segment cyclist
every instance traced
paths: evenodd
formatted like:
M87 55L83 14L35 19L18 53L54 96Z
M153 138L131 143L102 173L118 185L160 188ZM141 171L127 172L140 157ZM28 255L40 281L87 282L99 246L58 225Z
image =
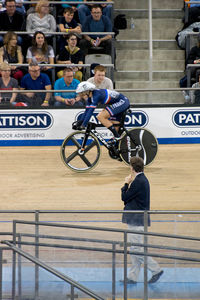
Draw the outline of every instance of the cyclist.
M77 129L84 129L87 125L96 107L100 104L105 105L104 108L97 116L98 121L110 130L113 134L116 140L119 138L119 134L116 128L113 124L119 124L123 113L125 111L129 108L130 104L129 99L125 96L116 91L105 89L96 89L95 85L86 81L82 81L77 87L76 92L79 98L87 101L86 108L84 113L81 117L81 119L73 123L72 128L76 130Z

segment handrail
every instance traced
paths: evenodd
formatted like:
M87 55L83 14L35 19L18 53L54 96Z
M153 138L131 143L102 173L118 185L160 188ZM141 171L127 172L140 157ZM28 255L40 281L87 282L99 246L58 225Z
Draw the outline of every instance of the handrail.
M148 235L152 236L161 237L178 238L184 240L200 241L200 238L197 238L189 236L181 236L173 234L169 235L170 234L166 234L151 232L146 232L140 231L142 232L126 229L120 229L105 227L92 226L80 225L64 224L60 224L52 222L37 222L31 221L17 220L13 220L13 225L15 228L16 224L18 224L37 225L51 227L69 228L80 229L102 231L111 232L125 233L123 232L129 233L133 233L138 234L138 232L143 235ZM134 212L136 211L132 211L132 213Z
M53 4L57 4L55 5L60 4L81 4L80 1L48 1L50 5ZM109 1L109 3L106 1L99 2L97 1L93 2L95 1L92 1L88 4L112 4L113 6L114 2L115 1ZM29 4L29 5L31 4L35 4L39 2L39 0L37 1L31 1L31 2L30 4L30 1L24 1L23 4ZM4 1L0 1L0 3L4 3ZM86 4L85 2L84 4Z
M50 213L48 214L55 213L61 213L61 214L65 213L69 214L74 213L86 214L84 213L93 214L95 213L100 214L106 214L119 213L121 214L125 212L122 210L0 210L0 214L3 213L3 214L6 213L39 213L43 214ZM200 210L155 210L147 210L146 213L151 214L200 214ZM136 212L133 210L129 210L131 211L126 211L126 213L132 213ZM144 213L144 211L142 210L137 210L137 213Z
M167 92L182 91L199 90L200 88L197 88L188 87L184 88L166 88L148 89L115 89L115 91L122 92L122 93L127 92L134 92L138 93L139 92L143 93L158 92ZM17 89L19 90L0 90L0 94L7 93L25 93L29 92L40 93L52 93L61 92L66 93L71 92L75 92L76 90L55 90L34 90L23 90Z
M36 258L22 250L18 248L8 241L3 241L0 243L5 244L15 252L19 254L27 259L32 262L54 275L68 283L77 288L88 295L98 300L104 300L103 298L99 296L95 293L89 289L80 284L69 277L65 275L51 267L46 264L40 260Z
M82 32L78 34L81 35L106 35L104 34L109 35L115 35L115 33L113 32ZM43 33L46 35L68 35L68 33L64 32L56 32L48 31ZM35 32L29 31L31 32L27 31L15 31L16 34L21 35L34 35ZM5 34L8 32L6 31L0 31L0 34Z

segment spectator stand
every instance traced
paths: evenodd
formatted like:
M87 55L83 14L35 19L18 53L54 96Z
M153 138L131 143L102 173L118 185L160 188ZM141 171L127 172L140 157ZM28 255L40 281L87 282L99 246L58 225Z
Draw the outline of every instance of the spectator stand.
M106 33L112 35L112 44L111 59L111 63L107 64L101 63L104 66L109 68L108 73L111 74L111 80L113 81L114 72L115 52L114 35L116 34L113 32L108 32ZM65 1L49 1L50 6L54 8L51 13L57 20L57 5L62 3L63 4L80 4L80 2L74 1L69 1L71 2ZM57 54L58 54L56 50L56 39L58 35L67 35L67 33L59 32L48 32L49 35L52 35L53 45L52 44L55 54L55 58ZM46 66L53 66L52 79L52 85L54 85L56 78L56 73L55 71L56 67L76 66L80 66L81 65L74 65L50 64L46 64ZM34 32L20 31L16 31L15 33L19 35L27 35L34 34ZM96 2L89 2L89 4L105 4L108 2L98 2L94 1ZM91 64L84 64L80 67L89 68L90 68ZM111 3L113 7L112 12L112 21L113 19L114 2L109 2L110 5ZM105 32L101 32L95 33L95 32L92 34L97 34L100 36L105 34ZM30 1L24 1L24 5L30 5ZM1 33L3 35L7 33L7 31L0 31L0 35ZM25 63L21 65L18 64L18 66L29 66L27 65L29 64ZM88 34L90 34L90 32L82 32L81 35ZM37 1L31 1L31 4L35 4L39 2ZM1 1L0 1L1 4L3 2ZM46 34L45 31L44 34Z
M69 63L69 65L63 64L65 65L59 64L44 64L47 66L54 66L55 68L53 69L52 76L52 83L56 82L55 81L56 76L55 69L57 67L75 66L84 67L90 67L91 64L84 64L78 65L74 64L70 65ZM55 32L48 32L48 34L52 34L53 36L54 43L56 44L56 36L66 34L67 36L67 33ZM102 64L105 66L109 67L114 68L114 57L112 57L112 63L110 64ZM33 32L16 32L16 34L25 35L29 34L33 34ZM112 70L111 72L111 78L113 81L113 76L114 72ZM29 65L25 63L21 65L18 64L18 66L27 66ZM103 35L106 33L102 32L98 32L98 35ZM2 35L8 33L4 31L3 31L1 32L0 32ZM89 32L83 32L82 35L85 34L89 34ZM109 32L108 34L114 35L114 32ZM111 51L114 51L114 46L112 46L113 50ZM40 66L44 66L45 65L39 64ZM113 43L111 44L113 45ZM13 65L15 65L14 63ZM54 49L54 46L53 47Z
M56 67L79 67L90 68L91 66L91 64L66 64L68 65L64 64L46 64L44 65L48 67L48 66L50 67L54 67L54 71ZM108 68L112 68L112 69L114 68L114 64L110 63L108 64L102 63L100 64ZM30 65L25 63L23 64L8 64L11 66L22 66L27 67ZM55 81L55 71L53 72L54 74L54 79L53 84ZM43 64L39 64L37 65L41 67L45 64Z

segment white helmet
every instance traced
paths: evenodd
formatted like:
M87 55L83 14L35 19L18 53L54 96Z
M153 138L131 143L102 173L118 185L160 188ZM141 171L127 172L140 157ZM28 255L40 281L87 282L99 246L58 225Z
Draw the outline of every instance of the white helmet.
M94 84L93 84L89 82L85 81L82 82L78 84L80 85L77 86L76 93L81 93L87 91L91 91L97 88L96 87Z

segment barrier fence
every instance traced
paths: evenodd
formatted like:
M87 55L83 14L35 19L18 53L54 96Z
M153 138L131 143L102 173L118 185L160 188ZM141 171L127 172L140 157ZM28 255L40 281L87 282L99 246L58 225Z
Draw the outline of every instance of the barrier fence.
M179 281L179 272L184 276L188 272L193 283L197 282L199 287L198 278L200 255L199 245L200 239L199 233L200 217L200 211L136 211L144 215L144 231L139 233L144 236L144 243L134 243L135 246L144 247L142 252L127 250L130 245L128 241L128 234L138 234L138 231L124 229L121 220L122 211L0 211L3 217L5 229L5 219L9 220L9 226L13 226L12 231L0 232L2 239L1 243L9 248L2 247L0 254L0 278L2 278L2 286L1 293L4 288L3 264L5 251L13 250L12 263L12 299L24 299L25 294L24 285L26 270L26 265L29 266L29 262L33 262L35 266L34 293L29 291L33 299L42 298L42 273L38 271L40 267L60 278L72 286L67 298L74 300L81 291L95 299L104 299L108 297L105 290L99 291L93 285L89 288L79 283L83 280L77 277L81 268L85 278L90 277L87 273L93 265L97 283L99 279L98 272L102 272L105 279L111 282L111 290L109 290L109 298L116 299L121 296L125 300L131 297L126 281L130 254L145 256L142 284L143 288L143 299L149 299L151 292L147 283L147 256L158 258L163 269L165 266L166 282L169 278L171 266L175 271L176 275L171 280ZM31 215L35 221L19 220L12 221L10 217L20 215L27 216L29 220ZM124 276L124 287L119 291L117 282L119 278L119 270L122 265L120 276ZM151 215L152 227L150 232L148 228L148 215ZM12 240L6 239L4 235L12 235ZM188 298L195 298L192 291ZM59 299L65 299L57 291ZM66 267L58 268L59 262ZM27 261L21 261L22 257L26 257ZM74 267L70 274L70 264ZM156 222L160 223L158 232ZM136 212L128 211L129 215ZM109 272L105 265L111 268ZM95 225L99 222L100 226ZM50 242L54 240L58 242Z

